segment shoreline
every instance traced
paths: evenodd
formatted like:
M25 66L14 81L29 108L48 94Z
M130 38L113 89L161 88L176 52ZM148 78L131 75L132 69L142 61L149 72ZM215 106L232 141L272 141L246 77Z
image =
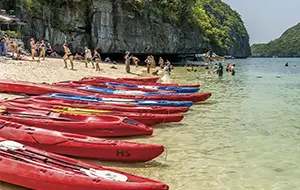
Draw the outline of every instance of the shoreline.
M45 62L42 60L38 63L37 59L34 61L25 61L13 60L9 58L4 57L0 57L0 80L16 80L33 82L38 83L53 83L62 81L73 80L79 80L84 77L95 76L101 76L114 78L125 77L129 77L133 78L138 77L147 77L152 76L146 73L146 66L140 66L136 69L135 65L130 65L131 73L125 73L125 64L119 63L115 64L111 63L100 63L100 67L101 71L95 71L92 67L91 63L88 64L88 68L85 68L85 63L82 61L74 60L74 65L75 71L68 69L64 69L64 63L62 59L56 58L46 58ZM5 93L0 93L0 100L13 98L22 97L22 95L11 94ZM111 68L113 65L116 69ZM68 65L70 68L70 64L68 61Z

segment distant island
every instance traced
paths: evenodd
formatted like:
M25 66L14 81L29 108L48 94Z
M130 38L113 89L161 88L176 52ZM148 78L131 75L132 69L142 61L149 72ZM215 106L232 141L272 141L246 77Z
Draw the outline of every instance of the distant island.
M298 23L298 24L288 29L277 39L273 40L268 43L264 44L253 44L251 47L252 57L300 57L300 23Z

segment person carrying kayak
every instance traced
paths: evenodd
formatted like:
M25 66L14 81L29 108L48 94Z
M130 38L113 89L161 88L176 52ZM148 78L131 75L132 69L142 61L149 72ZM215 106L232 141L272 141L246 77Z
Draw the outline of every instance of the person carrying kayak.
M66 43L62 46L64 47L65 55L63 57L63 61L64 59L65 67L63 67L67 69L68 68L67 65L67 60L69 60L71 64L71 70L74 70L73 57L71 50L69 48Z
M223 67L222 63L219 63L219 67L217 71L218 76L220 76L220 78L223 74Z

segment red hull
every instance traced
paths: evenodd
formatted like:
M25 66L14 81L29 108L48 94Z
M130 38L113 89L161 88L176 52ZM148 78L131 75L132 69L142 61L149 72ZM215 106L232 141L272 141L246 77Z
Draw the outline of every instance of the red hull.
M25 111L22 109L15 108L7 111L20 112L15 114L8 113L0 115L0 119L32 126L41 128L63 132L73 133L90 136L97 137L116 137L127 136L148 135L152 135L153 131L152 129L143 124L123 117L113 116L93 115L95 116L89 115L90 116L81 115L58 113L51 113L48 115L44 115L45 112L38 114L36 110L32 110L28 109Z
M23 144L51 152L65 155L109 161L130 162L143 162L151 160L160 155L164 150L164 146L129 142L117 140L113 140L101 139L69 133L65 133L31 127L24 125L3 120L0 120L0 137L19 142Z
M79 91L75 89L65 87L53 86L46 84L41 84L22 81L1 80L0 80L0 91L5 92L16 93L20 93L32 95L38 95L56 93L74 94L77 95L87 95L83 91Z
M163 123L177 122L181 121L184 117L183 115L177 114L160 114L138 113L129 112L109 111L104 111L106 112L98 113L85 113L83 114L94 115L113 115L123 117L127 117L140 122L148 126L151 126ZM24 109L24 111L28 109L28 108L40 110L46 110L48 111L44 114L49 113L49 111L58 110L54 112L64 112L64 107L59 105L44 104L38 103L31 103L27 100L23 99L18 99L14 100L10 100L5 103L1 103L4 105L9 109L10 108L19 107ZM88 109L92 110L91 108L86 107L82 109ZM71 105L70 107L75 108L76 108ZM82 111L77 111L80 112Z
M86 77L83 79L88 78L86 79L91 78L101 80L106 80L121 81L133 82L148 83L156 83L159 79L159 77L150 77L134 78L115 78L117 79L105 77L96 76L94 77Z
M135 95L115 94L110 94L95 92L91 90L86 89L82 89L82 91L89 93L89 95L102 97L105 98L117 98L126 99L145 100L158 100L177 101L185 101L200 102L205 101L209 98L211 97L212 93L208 92L206 93L186 94L179 94L157 95L153 96Z
M186 112L190 109L187 107L166 107L154 106L150 107L146 106L140 106L132 104L112 104L100 102L88 102L82 101L68 100L56 98L34 96L36 97L30 97L30 99L29 100L35 103L49 104L53 105L57 105L75 107L83 108L96 109L102 110L117 111L127 112L142 113L147 113L166 114L170 114L184 112Z
M128 81L119 79L115 79L103 77L88 77L81 79L80 83L81 82L84 82L86 84L92 83L95 84L99 83L112 82L128 84L143 85L160 86L172 86L189 87L200 87L200 85L198 84L173 84L155 83L150 82L144 81L146 82L136 81Z
M21 186L32 189L43 190L51 190L55 189L60 190L142 190L167 190L168 186L160 182L136 176L116 170L102 167L96 165L90 164L54 154L18 144L13 141L9 142L4 139L0 139L0 143L6 147L10 147L12 143L16 147L9 150L4 149L0 149L0 180L3 181ZM109 174L117 177L113 177L123 181L114 181L108 178ZM108 175L103 174L103 172L108 173Z

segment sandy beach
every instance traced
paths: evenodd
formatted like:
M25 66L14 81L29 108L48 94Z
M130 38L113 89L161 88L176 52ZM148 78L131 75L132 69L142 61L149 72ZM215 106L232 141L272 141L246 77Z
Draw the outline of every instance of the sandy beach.
M101 76L114 78L123 77L131 77L146 76L146 66L141 66L137 68L135 66L131 66L131 73L129 74L125 72L125 65L123 64L101 63L100 64L101 71L95 71L90 63L86 69L85 64L83 61L74 61L74 65L75 71L68 69L64 69L64 63L62 59L52 58L48 58L44 61L39 62L35 61L18 61L0 57L0 80L6 79L11 80L17 80L41 83L45 82L50 83L69 80L78 80L84 77L91 76ZM14 98L20 96L10 94L0 93L0 100L7 98ZM70 64L68 61L68 65L70 69ZM116 69L111 68L113 65Z

